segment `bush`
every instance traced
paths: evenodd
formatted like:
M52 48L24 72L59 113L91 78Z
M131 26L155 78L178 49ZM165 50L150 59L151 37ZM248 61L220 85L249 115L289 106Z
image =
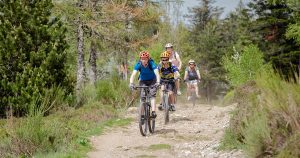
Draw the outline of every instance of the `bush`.
M229 128L228 130L232 133L225 133L225 138L233 135L236 143L232 143L232 139L229 141L224 138L223 145L224 146L232 144L242 144L243 148L250 157L255 157L276 156L283 157L288 156L299 157L299 151L295 150L295 146L300 145L294 140L299 140L300 122L300 115L299 117L300 109L300 85L282 80L280 76L271 71L261 73L254 82L250 82L236 89L235 97L238 102L238 106L231 119Z
M11 107L15 115L22 116L28 114L29 107L31 102L36 100L40 95L44 96L47 90L54 86L60 85L63 89L73 90L68 79L65 64L66 58L66 54L65 50L68 46L65 39L65 35L66 29L58 18L51 15L51 10L53 6L52 1L48 0L36 1L27 1L21 0L11 1L5 0L0 2L0 48L0 103L0 116L5 115L5 110L9 109L6 107Z
M132 104L134 97L130 97L131 92L128 86L128 81L124 80L123 80L119 77L117 73L113 73L109 78L101 80L98 80L95 85L91 84L87 84L82 91L79 99L81 103L79 104L87 106L96 102L106 105L111 105L115 108L129 107L129 104Z
M264 66L263 54L255 45L252 45L245 47L243 52L240 55L239 52L235 52L235 53L232 57L224 56L223 60L223 64L224 68L228 71L227 76L228 74L228 79L231 85L235 87L239 86L247 82L248 81L255 79L256 75Z

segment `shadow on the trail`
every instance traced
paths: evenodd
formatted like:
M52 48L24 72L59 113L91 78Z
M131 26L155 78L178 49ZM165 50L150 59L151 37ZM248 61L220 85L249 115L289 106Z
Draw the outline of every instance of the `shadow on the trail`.
M175 117L177 118L173 118L170 122L171 123L175 123L181 121L192 121L192 120L186 117Z
M174 133L178 133L178 131L174 129L159 129L161 130L157 130L156 129L155 134L163 134Z

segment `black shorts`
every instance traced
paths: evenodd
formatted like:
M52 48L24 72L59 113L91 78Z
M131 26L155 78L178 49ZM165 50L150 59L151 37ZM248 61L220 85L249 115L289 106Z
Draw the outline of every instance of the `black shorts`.
M157 88L154 86L156 82L156 79L152 80L140 81L139 84L141 86L150 86L150 96L155 98L156 96ZM142 89L141 92L141 98L145 98L146 97L144 89Z
M161 85L164 85L166 89L170 91L175 92L175 82L161 82Z

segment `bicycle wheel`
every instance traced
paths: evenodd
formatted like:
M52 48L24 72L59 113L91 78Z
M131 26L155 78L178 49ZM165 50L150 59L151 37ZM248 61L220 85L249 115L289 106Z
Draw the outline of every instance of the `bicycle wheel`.
M155 127L155 118L152 118L152 115L150 114L151 110L151 106L149 103L148 105L147 108L148 106L149 120L148 118L149 131L150 133L154 133Z
M196 101L196 95L194 90L192 93L192 98L191 98L193 106L194 108Z
M165 92L164 91L163 98L163 99L164 115L165 113L164 117L165 123L166 125L169 121L169 94Z
M140 134L141 132L142 136L146 136L147 135L148 121L147 121L149 116L146 115L150 114L148 112L148 108L144 108L148 105L146 103L142 103L141 107L140 105L139 118L139 124ZM144 119L143 120L142 115L144 115Z

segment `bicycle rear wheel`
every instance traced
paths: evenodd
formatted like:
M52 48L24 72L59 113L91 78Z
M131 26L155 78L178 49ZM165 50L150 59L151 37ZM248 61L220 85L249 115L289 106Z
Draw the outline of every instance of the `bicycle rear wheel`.
M149 115L148 108L146 108L147 104L146 103L142 103L141 107L140 105L139 116L139 126L140 132L142 136L146 136L147 134L148 127L148 123ZM144 115L144 118L142 118L142 115Z
M164 113L164 117L165 123L166 125L169 121L169 94L168 93L164 93L163 96L163 101Z

